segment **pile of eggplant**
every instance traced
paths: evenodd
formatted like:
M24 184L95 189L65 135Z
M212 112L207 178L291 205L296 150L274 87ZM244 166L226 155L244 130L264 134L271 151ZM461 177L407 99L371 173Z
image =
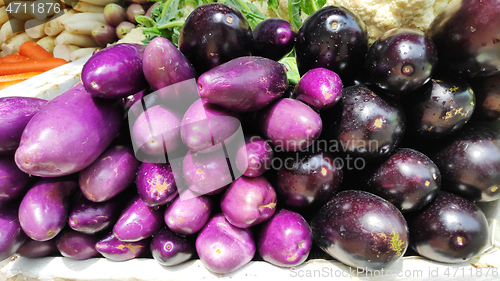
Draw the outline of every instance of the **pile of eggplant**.
M83 67L80 83L50 101L24 97L0 98L0 261L16 253L29 258L60 255L73 259L106 258L117 262L138 258L152 258L167 267L198 258L213 273L225 274L236 271L253 260L263 260L279 267L295 267L305 262L315 251L353 267L376 270L390 267L406 255L418 255L437 262L456 263L467 261L483 252L488 242L488 219L474 203L500 200L500 147L498 130L492 130L500 116L500 2L491 0L454 0L433 22L426 33L409 28L396 28L381 36L372 46L368 46L366 28L357 15L343 7L327 6L313 13L297 32L291 24L281 19L266 19L252 29L239 10L222 2L198 6L186 19L177 46L163 37L154 38L147 46L135 44L115 44L93 55ZM284 57L294 63L280 63Z

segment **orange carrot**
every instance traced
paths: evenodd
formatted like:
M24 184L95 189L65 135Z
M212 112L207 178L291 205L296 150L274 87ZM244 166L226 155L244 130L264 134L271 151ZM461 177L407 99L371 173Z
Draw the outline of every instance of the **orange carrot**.
M62 65L67 63L64 59L54 58L49 59L35 60L29 60L16 63L6 63L0 64L0 75L7 75L23 73L30 72L44 72Z
M2 63L16 63L29 60L30 59L26 57L21 55L13 54L9 54L11 55L6 55L2 61Z
M21 80L25 80L42 73L43 72L29 72L25 73L15 74L0 76L0 82L4 82Z
M16 80L16 81L0 82L0 90L1 90L8 87L23 81L25 80Z
M31 41L27 41L19 47L19 51L20 55L27 57L31 59L37 60L54 58L49 52L42 47L36 43Z

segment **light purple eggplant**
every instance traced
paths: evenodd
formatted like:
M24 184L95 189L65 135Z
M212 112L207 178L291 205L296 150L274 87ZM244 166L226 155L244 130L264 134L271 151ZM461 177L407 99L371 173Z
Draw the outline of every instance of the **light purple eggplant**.
M0 156L0 203L3 202L12 200L22 196L25 191L33 184L36 179L35 177L32 177L19 169L16 164L12 156Z
M187 189L178 196L167 208L164 215L164 219L169 229L178 234L187 235L193 234L199 231L206 223L210 217L213 207L213 199L209 196L198 195Z
M115 27L112 26L107 24L102 24L97 26L92 30L91 35L95 42L102 47L106 47L108 44L112 44L118 40Z
M139 4L131 4L131 5L127 7L126 14L128 21L129 21L134 24L137 24L137 22L135 18L137 15L141 16L145 14L145 11L143 7Z
M63 230L60 234L56 239L56 246L62 256L77 260L83 260L92 258L100 256L99 252L95 248L95 244L99 241L98 237L94 235L90 235L75 231L68 228Z
M298 99L315 108L322 110L329 108L336 104L340 99L342 95L343 85L339 76L334 72L328 69L322 68L313 68L303 75L294 89L294 95Z
M119 24L127 19L126 12L125 8L115 3L110 3L105 6L103 11L104 17L105 22L109 25L113 26L114 27L118 26Z
M16 202L5 202L0 204L0 262L8 258L16 252L25 242L27 238L22 229L18 217L18 208L19 204Z
M301 101L285 98L272 104L256 114L257 118L258 126L260 126L261 132L265 138L270 140L273 145L278 149L282 151L297 151L305 149L318 139L322 131L322 121L319 115L310 107Z
M150 249L154 259L162 266L170 266L177 265L189 260L194 255L195 251L194 241L191 237L181 236L173 232L166 227L163 227L156 233L152 239Z
M16 253L21 256L29 258L35 258L42 257L55 256L60 255L60 253L56 246L56 238L45 241L38 241L28 238L27 238L26 242L18 249Z
M259 136L253 136L245 138L245 145L240 148L237 153L236 160L237 167L240 172L245 176L250 177L257 177L262 175L266 171L271 168L274 153L272 148L266 140Z
M180 130L182 141L191 151L196 152L200 151L205 152L209 152L218 148L216 145L224 141L229 141L233 137L240 127L239 115L228 110L207 102L202 99L199 99L193 103L185 113L181 123L181 130Z
M16 163L20 169L29 174L44 177L57 177L75 173L87 167L99 157L111 143L120 129L123 119L123 104L121 100L108 100L93 98L83 87L79 82L77 85L47 103L29 122L22 135L20 145L15 154Z
M126 196L119 196L104 202L94 202L89 200L80 192L75 196L68 219L68 223L71 228L76 231L87 234L95 234L112 226L117 220L121 213Z
M85 64L82 70L81 77L84 87L91 95L102 98L111 99L123 98L136 93L146 88L147 83L142 70L143 64L142 59L145 48L145 46L139 44L121 43L106 48L93 55ZM116 30L118 33L119 25Z
M250 229L241 229L234 226L226 220L223 214L219 213L212 217L198 235L196 241L196 249L200 259L204 266L209 270L215 273L223 274L233 272L241 268L251 261L255 254L256 249L252 233Z
M117 239L126 242L136 242L150 237L160 229L164 223L163 220L163 216L164 210L161 208L154 208L145 204L139 196L135 196L122 213L113 228L113 232Z
M152 163L143 162L140 166L137 175L136 183L139 196L144 203L152 207L164 205L174 200L178 193L176 182L170 164Z
M73 194L77 191L78 183L75 176L65 176L67 177L49 178L43 178L36 182L30 190L25 195L19 207L19 221L24 232L31 238L38 241L45 241L53 238L63 229L67 222L70 204Z
M79 173L79 181L80 189L87 199L96 202L101 202L109 200L119 194L134 182L140 163L136 158L133 149L129 146L118 145L110 147L105 151L89 166Z
M33 116L48 102L42 99L26 97L5 97L0 99L0 154L13 154L19 145L22 133L24 129Z
M198 79L197 84L200 97L207 101L236 112L246 112L259 110L265 107L282 96L288 88L288 82L284 68L280 63L267 58L252 56L244 56L229 61L209 70L201 75Z
M262 224L262 226L258 231L257 247L260 255L266 261L277 266L284 267L294 267L303 263L309 255L312 245L312 235L310 226L300 214L285 209L281 209L270 219Z
M242 176L234 181L225 192L221 199L221 209L227 220L233 225L240 228L248 228L258 224L270 218L276 210L277 198L276 192L269 182L263 176L251 178Z
M144 254L149 250L150 243L150 239L145 239L140 241L134 242L125 242L121 241L115 237L115 235L111 232L95 244L95 249L103 256L107 259L114 261L125 261L142 256Z
M223 191L232 181L232 177L228 165L227 159L223 150L220 149L213 152L207 153L196 153L189 151L183 160L183 170L184 178L190 189L194 192L200 194L215 194Z

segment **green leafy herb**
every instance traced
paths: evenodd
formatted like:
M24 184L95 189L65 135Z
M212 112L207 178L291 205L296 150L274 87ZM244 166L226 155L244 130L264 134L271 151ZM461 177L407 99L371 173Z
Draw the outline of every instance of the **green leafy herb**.
M289 19L292 24L297 30L300 29L300 28L302 24L302 20L300 16L301 7L300 4L301 0L288 0L288 9Z
M276 14L278 18L281 18L280 14L279 16L279 12L278 10L279 4L277 0L269 0L268 3L268 7L273 10L275 14Z
M297 85L300 79L300 75L298 69L295 56L287 56L280 60L279 62L284 65L286 72L287 77L289 84L293 85Z
M301 9L305 14L310 15L315 12L326 4L326 0L300 0L300 5Z
M266 19L266 15L265 17L256 6L251 3L243 1L244 0L220 0L217 2L224 3L234 6L236 8L245 16L249 23L251 28L254 28L257 24Z

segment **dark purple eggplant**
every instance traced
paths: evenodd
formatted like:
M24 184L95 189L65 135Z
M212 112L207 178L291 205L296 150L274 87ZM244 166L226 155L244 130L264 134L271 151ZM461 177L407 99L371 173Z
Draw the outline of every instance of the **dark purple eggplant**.
M60 253L55 244L56 239L52 239L45 241L38 241L28 238L24 244L18 249L16 253L21 256L29 258L33 258L53 256L59 255Z
M295 208L319 208L332 198L339 188L342 180L342 169L331 154L327 152L298 152L294 153L288 153L281 155L283 165L277 170L277 174L275 187L280 202Z
M358 85L344 88L341 101L333 107L322 113L323 123L329 126L324 128L323 138L324 138L334 143L329 145L334 147L340 152L346 154L350 157L360 157L368 161L377 160L389 155L398 146L402 139L405 130L406 120L404 112L399 106L384 100L383 98L364 86Z
M495 75L471 80L469 82L474 93L476 98L476 105L472 116L473 120L488 121L495 121L500 119L500 73Z
M409 244L408 226L403 216L395 206L378 196L362 191L349 190L338 193L316 214L311 223L314 241L321 249L336 259L350 266L375 270L389 267L402 258Z
M19 207L19 221L23 230L30 238L40 241L45 241L53 238L63 229L67 222L70 204L73 194L78 190L78 183L75 176L65 176L67 177L43 178L36 182L32 188L25 195Z
M36 177L33 177L19 169L14 161L14 157L10 156L0 156L0 203L3 202L12 200L17 198L23 195L26 190L31 186L36 179Z
M368 40L366 28L360 17L346 8L337 6L326 6L312 14L304 22L297 35L297 41L295 45L297 64L300 74L303 75L308 71L314 68L322 67L333 71L338 74L344 83L349 85L359 71L360 66L364 63L366 53L368 49Z
M86 234L69 229L64 229L56 239L56 246L62 256L77 260L83 260L88 259L99 256L99 252L95 249L95 245L99 239L98 240L98 236Z
M268 58L273 60L278 61L286 55L293 49L296 39L296 30L291 23L283 19L277 18L267 18L256 25L253 31L253 38L254 40L252 50L251 52L253 56L259 56Z
M0 154L13 154L19 145L22 133L24 129L33 116L48 102L42 99L25 97L5 97L0 99Z
M20 224L18 216L19 202L5 202L0 204L0 262L8 258L16 252L23 244L28 238L23 231Z
M367 68L366 72L370 81L394 97L400 98L405 94L417 89L430 80L431 76L434 72L438 61L438 56L436 47L430 38L425 35L422 31L416 29L400 27L392 29L384 33L374 42L368 51L365 63Z
M500 150L498 137L496 133L487 128L472 125L465 128L457 135L452 137L446 144L433 158L441 173L443 182L442 185L443 190L457 194L472 201L486 202L495 200L500 198Z
M188 16L182 28L179 40L179 49L188 59L193 65L195 70L199 75L219 65L241 56L249 56L252 47L253 35L249 23L242 13L234 7L224 3L209 3L198 7Z
M150 249L154 259L162 266L170 266L177 265L189 260L194 254L196 250L194 244L192 237L182 236L175 233L170 230L166 227L162 227L154 236L151 242Z
M455 0L445 7L443 11L437 15L427 30L427 34L434 42L437 48L439 56L438 71L447 74L460 76L470 78L476 76L485 76L500 72L500 60L494 58L500 57L500 30L497 26L500 26L500 2L496 0Z
M446 192L439 192L435 200L422 212L414 219L410 223L410 227L411 247L420 255L428 259L440 262L451 263L458 263L466 261L480 253L487 244L489 235L488 224L485 215L477 206L465 199L453 194Z
M445 77L442 79L432 79L430 82L419 89L409 97L403 103L407 117L407 123L406 130L409 136L417 140L441 138L458 131L468 122L472 115L475 107L475 95L468 83L454 78Z
M125 196L119 196L103 202L94 202L87 199L82 193L77 193L73 202L69 216L68 222L70 227L74 230L87 234L94 234L103 230L113 225L116 221L122 210L125 198Z
M115 237L115 235L111 232L95 244L95 249L103 256L107 259L114 261L124 261L139 257L146 253L149 249L150 243L150 239L146 239L135 242L125 242L121 241Z
M434 162L427 156L415 150L406 148L399 149L383 163L380 166L370 178L368 182L368 191L377 195L387 200L397 207L403 213L419 210L431 202L435 197L440 187L441 179L441 174Z

